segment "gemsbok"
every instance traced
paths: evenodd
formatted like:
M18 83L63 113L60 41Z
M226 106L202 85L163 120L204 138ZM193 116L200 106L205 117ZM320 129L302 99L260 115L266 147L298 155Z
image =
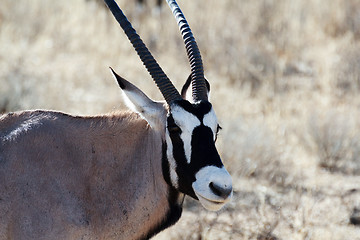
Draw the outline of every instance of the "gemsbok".
M199 49L187 22L175 0L166 0L176 19L182 35L191 67L191 73L180 94L162 70L114 0L104 0L126 34L166 101L157 102L150 99L138 88L118 75L111 69L132 111L89 117L72 116L61 112L39 110L10 113L0 116L0 239L48 239L147 239L178 221L181 215L183 202L185 195L198 199L205 208L211 210L218 210L232 198L232 180L222 162L215 146L216 137L220 128L214 110L208 99L209 85L205 78Z

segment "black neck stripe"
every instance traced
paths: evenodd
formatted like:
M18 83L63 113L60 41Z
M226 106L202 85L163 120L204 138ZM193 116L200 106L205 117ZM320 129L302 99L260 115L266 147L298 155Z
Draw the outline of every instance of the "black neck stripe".
M144 236L140 238L142 240L149 239L153 236L176 223L180 218L182 213L182 206L181 204L179 205L178 201L180 194L171 184L170 175L169 163L168 162L166 150L167 148L166 142L163 142L162 147L162 164L163 176L165 180L168 184L168 194L169 192L168 199L169 209L168 211L161 222L156 225Z

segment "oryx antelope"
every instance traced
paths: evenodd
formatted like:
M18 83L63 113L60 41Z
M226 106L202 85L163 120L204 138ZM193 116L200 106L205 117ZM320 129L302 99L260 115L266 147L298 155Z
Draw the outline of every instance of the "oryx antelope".
M180 218L184 196L188 195L198 200L206 209L217 210L230 200L232 195L232 182L229 173L225 170L215 146L217 133L220 128L213 109L208 99L209 86L204 77L202 62L198 48L191 31L182 13L175 0L167 0L181 30L191 67L191 73L180 94L159 66L122 12L113 0L104 0L123 29L164 97L165 102L156 102L150 99L139 89L112 71L133 112L123 112L101 116L85 117L74 116L52 111L25 111L7 114L0 117L0 239L146 239L173 224Z

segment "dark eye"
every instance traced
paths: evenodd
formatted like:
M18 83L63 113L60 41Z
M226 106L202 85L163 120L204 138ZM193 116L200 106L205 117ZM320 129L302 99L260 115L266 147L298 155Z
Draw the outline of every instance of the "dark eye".
M181 131L181 129L176 125L170 125L172 126L168 126L168 131L172 133L180 133Z
M219 125L217 125L216 135L217 134L218 134L221 129L222 131L222 127Z
M217 128L215 136L215 142L216 142L218 135L219 131L223 128L219 125L217 125Z

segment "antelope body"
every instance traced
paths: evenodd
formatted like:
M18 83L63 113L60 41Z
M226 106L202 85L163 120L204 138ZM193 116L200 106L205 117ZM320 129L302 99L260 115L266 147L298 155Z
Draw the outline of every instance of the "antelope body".
M176 199L179 194L173 193L163 177L161 163L162 147L161 143L164 132L152 130L146 122L135 113L120 113L116 115L96 117L74 117L57 112L27 111L2 117L0 130L2 141L0 163L0 239L136 239L150 235L173 214L180 215L180 209L176 202L170 203L168 199L169 194L173 194Z
M214 111L208 100L209 85L203 76L201 59L195 42L186 21L174 0L167 0L182 31L193 72L184 85L181 96L153 58L141 40L114 1L106 0L107 4L131 41L138 54L165 98L166 102L156 102L148 98L143 92L111 70L119 84L132 111L93 117L80 117L52 111L24 111L0 116L0 239L146 239L173 224L180 218L184 196L188 195L199 200L204 207L210 210L218 210L232 198L232 185L230 176L224 167L215 147L216 135L219 128Z

